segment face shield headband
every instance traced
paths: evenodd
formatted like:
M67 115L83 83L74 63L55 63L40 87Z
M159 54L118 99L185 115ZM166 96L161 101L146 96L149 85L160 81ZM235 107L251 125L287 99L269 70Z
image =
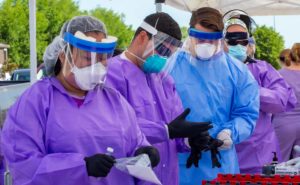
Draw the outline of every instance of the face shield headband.
M221 32L203 32L198 30L194 28L190 28L188 34L189 32L189 36L192 37L203 40L218 40L223 38L223 33Z
M240 16L247 16L249 15L245 12L241 10L237 9L229 11L223 16L223 21L224 23L228 21L230 19L234 17L235 18L240 18Z
M64 41L65 41L74 47L78 48L82 50L91 52L100 53L112 54L116 46L117 42L117 38L112 36L109 36L101 41L102 42L97 42L86 40L79 38L68 32L67 31L64 35Z

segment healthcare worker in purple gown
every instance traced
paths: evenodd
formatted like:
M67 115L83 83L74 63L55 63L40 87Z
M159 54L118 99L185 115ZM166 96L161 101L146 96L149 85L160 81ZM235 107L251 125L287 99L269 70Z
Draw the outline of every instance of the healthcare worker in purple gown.
M62 29L61 33L47 48L44 55L45 66L50 77L37 82L27 89L9 110L7 115L2 134L2 149L13 178L13 184L32 185L101 185L134 185L134 178L112 167L115 162L115 158L121 158L145 153L149 155L153 168L159 161L159 155L157 150L149 145L138 126L134 111L124 98L117 91L106 87L104 82L106 71L106 59L112 54L116 44L116 38L107 36L105 26L101 21L89 16L78 16L70 20ZM114 151L106 155L108 146Z
M136 31L134 38L129 47L122 54L111 59L109 63L107 80L108 84L117 89L128 101L134 109L137 115L139 125L142 131L146 136L149 142L159 150L161 161L159 165L154 169L157 176L164 185L178 185L178 173L177 152L183 152L187 150L182 140L177 138L181 138L198 135L199 141L203 144L208 143L208 133L206 132L210 126L206 123L194 123L186 121L185 118L189 113L189 109L185 110L184 113L180 99L175 90L172 78L163 73L163 69L166 65L167 60L181 43L181 32L177 23L167 13L155 13L146 17L141 25Z
M296 95L298 102L294 110L282 113L274 114L272 122L274 125L275 131L279 139L280 148L282 156L282 161L286 161L293 158L300 157L300 151L292 150L296 145L300 145L300 96L300 43L295 43L292 48L289 54L288 51L286 56L284 53L281 53L280 58L284 63L284 67L278 71L293 89ZM298 158L299 163L297 168L300 168L300 158Z
M225 39L229 54L247 65L260 87L260 112L254 132L251 137L236 146L239 162L240 169L241 173L248 173L252 174L257 173L261 173L263 165L271 163L273 158L273 152L277 152L279 155L279 144L272 124L271 123L271 114L278 113L290 110L295 106L297 100L293 91L289 85L285 81L282 77L269 63L248 57L247 54L247 48L249 41L249 31L247 26L248 22L235 16L229 18L225 16L224 18L225 26L224 33L225 31ZM244 16L248 16L246 14L242 12Z

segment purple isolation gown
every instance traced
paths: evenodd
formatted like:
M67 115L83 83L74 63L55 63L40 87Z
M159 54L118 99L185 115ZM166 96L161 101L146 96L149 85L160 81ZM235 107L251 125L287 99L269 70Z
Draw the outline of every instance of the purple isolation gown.
M84 157L93 155L99 153L106 153L107 147L111 147L115 150L112 155L117 158L132 156L138 147L149 145L138 126L135 114L132 108L122 96L116 90L109 88L96 88L88 92L83 103L79 108L73 97L69 95L62 85L55 77L40 80L24 92L21 96L9 110L7 116L2 133L2 149L12 175L14 184L31 185L130 185L134 185L134 178L114 168L110 172L107 177L99 178L89 177L87 173Z
M247 64L249 69L258 83L260 87L260 111L256 126L254 131L251 137L236 146L238 156L239 160L239 164L241 173L248 173L252 174L257 173L261 173L263 165L267 164L272 162L273 156L273 152L277 152L279 155L279 145L273 126L271 122L271 118L272 114L287 111L292 109L295 105L297 100L293 91L291 88L277 71L268 63L264 61L256 60L256 62Z
M279 72L287 82L293 89L296 95L298 101L294 110L287 112L277 114L273 115L273 123L275 130L276 133L279 140L280 147L282 158L283 161L287 161L291 158L295 158L300 156L300 153L293 150L294 145L299 145L300 147L300 101L299 103L300 97L300 70L281 69Z
M178 185L178 164L177 153L178 151L182 152L186 151L185 145L183 144L182 140L169 140L166 125L168 123L178 116L183 110L181 101L175 90L173 79L169 76L165 76L162 74L151 73L153 74L146 74L139 68L127 59L123 52L123 54L112 58L109 62L108 75L106 80L108 86L110 86L118 90L133 107L137 115L139 126L149 142L159 150L161 159L160 163L154 170L163 185Z

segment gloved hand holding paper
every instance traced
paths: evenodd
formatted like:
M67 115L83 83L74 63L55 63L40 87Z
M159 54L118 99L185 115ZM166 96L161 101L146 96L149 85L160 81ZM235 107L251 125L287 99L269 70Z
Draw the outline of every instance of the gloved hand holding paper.
M114 165L117 169L121 171L129 174L135 177L149 182L154 183L158 185L162 185L161 183L153 171L151 167L151 163L149 158L147 154L142 154L134 157L122 158L116 159L116 163Z

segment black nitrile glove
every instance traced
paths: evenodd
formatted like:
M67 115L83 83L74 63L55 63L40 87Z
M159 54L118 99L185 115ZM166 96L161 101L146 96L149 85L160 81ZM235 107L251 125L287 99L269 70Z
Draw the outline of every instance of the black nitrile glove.
M208 150L212 151L211 152L212 168L216 167L220 168L221 166L220 161L219 163L218 157L218 155L220 159L221 157L221 156L218 150L218 146L219 147L223 145L223 141L222 141L218 139L211 138L210 141L208 149Z
M194 164L195 167L198 167L199 161L201 158L201 149L195 147L191 147L191 152L187 160L186 164L186 168L189 168Z
M194 164L195 167L198 167L199 160L201 159L201 152L208 149L208 145L210 140L210 137L208 132L204 132L192 138L190 138L188 139L190 147L191 147L191 152L187 160L186 164L186 168L189 168Z
M142 154L146 154L148 155L151 162L151 164L152 168L157 166L158 165L160 161L160 157L159 152L155 147L151 146L144 146L146 147L142 147L138 149L137 149L134 155L135 156Z
M193 137L189 137L188 139L189 143L190 146L197 147L203 149L203 148L207 148L210 143L211 136L210 138L209 133L210 132L206 131L204 132L203 132Z
M211 123L207 122L192 122L185 120L186 116L190 113L190 109L188 107L184 112L168 124L169 137L172 139L174 138L178 138L193 137L203 132L209 131L208 130L213 127L212 126Z
M86 163L86 165L87 171L89 176L100 177L106 177L110 171L113 166L115 162L115 158L112 156L111 156L104 154L96 154L94 155L89 157L85 157L84 159Z

